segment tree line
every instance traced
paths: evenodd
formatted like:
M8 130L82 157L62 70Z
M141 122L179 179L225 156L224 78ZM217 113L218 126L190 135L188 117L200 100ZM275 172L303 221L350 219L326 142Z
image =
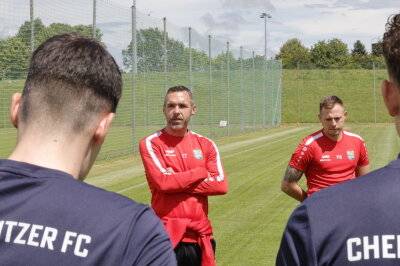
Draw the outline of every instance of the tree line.
M364 45L358 39L354 44L353 48L349 53L347 45L337 38L327 41L320 41L309 49L304 46L298 38L288 40L283 44L275 58L282 60L283 68L296 68L299 64L300 68L340 68L355 69L360 68L371 69L374 62L376 68L385 68L380 42L371 45L371 54L367 53ZM137 29L137 72L162 72L166 67L169 72L188 71L191 56L192 71L199 71L208 69L210 62L209 56L206 52L186 47L182 41L176 40L167 36L164 40L164 32L157 28ZM6 39L0 40L0 79L5 78L17 79L25 77L31 50L31 21L26 21L20 26L16 35ZM44 25L40 18L33 20L34 26L34 40L35 48L47 39L55 35L67 32L76 32L88 37L92 37L92 25L79 25L73 26L62 23L53 23L48 26ZM237 70L244 66L247 70L254 65L259 68L264 66L264 56L258 55L253 58L242 59L235 57L232 52L222 52L211 59L212 69L217 70L227 68L228 60L230 70ZM122 68L128 71L132 71L132 63L133 47L131 41L126 48L122 50L123 64ZM95 38L101 42L103 34L96 28Z
M31 50L31 22L26 20L19 28L15 36L0 40L0 78L19 79L25 77L28 66ZM60 23L53 23L48 26L44 25L40 18L36 18L33 22L34 32L34 48L38 47L42 42L55 35L70 32L76 32L88 37L92 37L92 31L93 33L92 25L80 25L72 26L68 24ZM102 35L101 31L96 28L96 39L101 41Z
M319 41L309 49L304 46L299 39L295 38L285 42L280 49L280 53L276 55L275 59L281 59L282 61L283 68L297 68L298 64L302 68L320 68L325 69L329 68L338 69L373 69L373 63L376 68L385 68L385 63L382 54L382 44L380 41L371 45L371 53L367 52L364 44L358 39L353 45L353 49L349 52L347 45L337 38L332 39L328 41Z
M138 29L136 36L137 36L137 69L139 73L148 72L160 72L164 71L165 65L169 72L188 71L191 57L192 70L195 71L207 70L209 68L210 58L206 52L186 47L182 41L177 40L164 36L164 32L157 28ZM235 70L240 69L242 64L245 66L251 66L253 63L253 58L248 58L241 61L240 58L236 58L232 52L222 52L216 56L211 58L211 63L214 70L226 69L229 60L229 68ZM132 70L133 46L131 41L126 49L122 50L124 68L128 70ZM254 57L254 64L258 66L263 66L264 56L259 55ZM165 46L165 38L166 40L166 49Z

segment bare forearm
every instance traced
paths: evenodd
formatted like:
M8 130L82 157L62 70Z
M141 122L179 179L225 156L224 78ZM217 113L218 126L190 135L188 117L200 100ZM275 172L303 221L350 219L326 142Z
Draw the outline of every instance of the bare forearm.
M369 165L364 165L366 166L361 166L356 168L356 172L355 170L356 177L364 175L368 173L369 173Z
M281 190L293 198L301 202L307 197L307 194L297 183L300 179L303 174L303 172L302 171L295 168L290 165L288 165L284 175L282 179L281 186Z
M282 191L291 197L301 202L307 197L307 193L296 183L290 183L283 181L282 180L281 189Z

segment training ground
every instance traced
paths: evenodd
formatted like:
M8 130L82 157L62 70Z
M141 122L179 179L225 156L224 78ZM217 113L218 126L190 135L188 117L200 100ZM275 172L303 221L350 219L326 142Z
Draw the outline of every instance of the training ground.
M229 191L227 195L209 197L210 211L209 216L212 222L217 245L216 258L218 265L274 265L276 254L284 227L289 216L298 203L280 191L280 181L286 167L291 154L303 137L320 129L319 124L305 127L283 126L266 131L256 132L244 135L215 139L220 151L223 163L227 173L229 185ZM96 163L87 180L88 183L116 192L140 202L149 204L151 196L145 178L140 156L136 155L117 160ZM363 125L347 123L345 129L350 130L362 136L366 142L369 154L371 171L383 166L390 161L396 159L400 148L399 139L393 125L389 124L369 124ZM304 176L299 184L305 187Z

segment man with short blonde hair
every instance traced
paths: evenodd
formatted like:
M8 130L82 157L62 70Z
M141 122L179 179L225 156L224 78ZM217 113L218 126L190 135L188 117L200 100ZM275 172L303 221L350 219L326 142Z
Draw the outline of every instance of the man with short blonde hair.
M300 202L315 192L324 188L368 173L369 169L369 162L367 152L364 141L359 135L343 129L347 114L342 101L338 96L327 96L320 100L320 110L318 117L323 127L324 128L304 138L292 155L288 166L282 179L281 186L282 191ZM306 177L308 190L306 192L297 184L304 172Z
M312 266L317 265L400 265L400 232L399 228L400 212L400 162L399 158L384 167L358 178L324 189L303 202L292 214L283 234L276 262L277 266L308 265ZM386 25L386 31L383 38L383 51L390 79L382 82L382 95L389 115L395 118L395 127L400 136L400 14L390 16Z

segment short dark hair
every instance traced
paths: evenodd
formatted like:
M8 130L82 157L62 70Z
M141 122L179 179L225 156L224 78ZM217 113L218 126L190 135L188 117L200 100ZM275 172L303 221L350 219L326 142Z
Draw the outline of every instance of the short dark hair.
M188 88L184 86L180 85L176 85L178 86L174 86L168 89L165 95L164 102L164 107L166 104L166 97L169 93L182 91L186 91L189 95L191 102L192 107L194 105L194 101L192 91Z
M101 112L115 112L122 92L122 80L120 71L114 59L98 41L84 37L76 33L68 33L54 36L43 43L33 52L27 78L22 95L21 116L21 121L25 122L32 118L43 115L52 118L52 122L59 121L77 131L81 129L97 115Z
M322 98L320 102L320 108L319 106L320 113L324 108L327 109L331 109L333 108L335 104L341 104L339 105L344 106L343 102L342 101L339 97L335 96L327 96L323 98Z
M383 50L383 54L385 59L389 75L398 83L400 83L400 14L396 14L389 17L386 25L386 30L383 36L382 46Z

